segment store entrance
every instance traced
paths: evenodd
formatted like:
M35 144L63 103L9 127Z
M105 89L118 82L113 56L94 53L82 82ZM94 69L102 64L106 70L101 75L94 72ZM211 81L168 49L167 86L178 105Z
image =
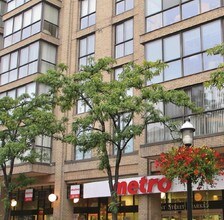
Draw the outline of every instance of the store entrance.
M222 209L216 209L210 210L204 209L202 210L194 210L193 213L193 220L223 220L222 213ZM162 212L162 220L187 220L187 211L185 210L181 211L166 211Z

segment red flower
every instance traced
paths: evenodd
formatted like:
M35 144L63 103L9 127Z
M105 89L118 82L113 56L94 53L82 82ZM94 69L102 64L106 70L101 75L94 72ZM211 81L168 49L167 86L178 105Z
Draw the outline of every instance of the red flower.
M172 148L168 153L162 153L156 162L155 161L156 167L160 168L162 174L164 174L168 179L172 180L177 177L182 183L188 182L187 181L190 177L193 183L198 183L200 188L205 182L211 185L215 185L213 180L214 176L220 174L224 174L224 171L220 170L221 165L222 165L224 160L219 153L212 149L206 146L202 147L192 147L194 146L189 147L183 146L178 148Z

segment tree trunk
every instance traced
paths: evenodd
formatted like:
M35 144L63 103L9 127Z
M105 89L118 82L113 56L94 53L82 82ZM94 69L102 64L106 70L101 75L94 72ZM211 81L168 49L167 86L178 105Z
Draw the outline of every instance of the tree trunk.
M112 213L112 220L117 220L117 213Z
M6 206L5 208L4 215L4 220L10 220L11 214L11 207L10 206Z

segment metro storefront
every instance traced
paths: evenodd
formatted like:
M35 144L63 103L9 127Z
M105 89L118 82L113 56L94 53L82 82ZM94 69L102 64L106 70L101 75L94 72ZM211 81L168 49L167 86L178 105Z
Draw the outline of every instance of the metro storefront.
M140 220L138 213L140 207L139 200L141 197L146 196L150 197L153 194L161 195L157 197L161 203L161 220L185 220L187 215L186 194L186 186L182 185L176 180L171 183L162 176L158 175L156 176L138 177L119 180L118 193L120 196L120 203L118 219L123 220ZM86 219L91 220L106 219L111 220L111 214L108 210L107 207L110 200L110 195L107 181L97 182L87 183L83 185L83 198L74 206L75 219ZM193 198L194 198L193 205L193 215L195 220L223 220L224 206L224 185L223 176L218 176L215 188L212 188L208 186L204 186L204 188L199 191L194 187Z

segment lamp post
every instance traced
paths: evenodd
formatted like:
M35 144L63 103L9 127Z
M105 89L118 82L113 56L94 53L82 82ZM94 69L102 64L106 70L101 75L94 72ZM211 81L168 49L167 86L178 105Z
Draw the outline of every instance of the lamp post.
M184 124L182 125L180 130L182 134L182 140L184 145L189 147L193 145L193 134L195 130L195 129L191 123L190 122L190 118L186 119ZM190 176L187 181L187 218L188 220L192 220L192 182Z

